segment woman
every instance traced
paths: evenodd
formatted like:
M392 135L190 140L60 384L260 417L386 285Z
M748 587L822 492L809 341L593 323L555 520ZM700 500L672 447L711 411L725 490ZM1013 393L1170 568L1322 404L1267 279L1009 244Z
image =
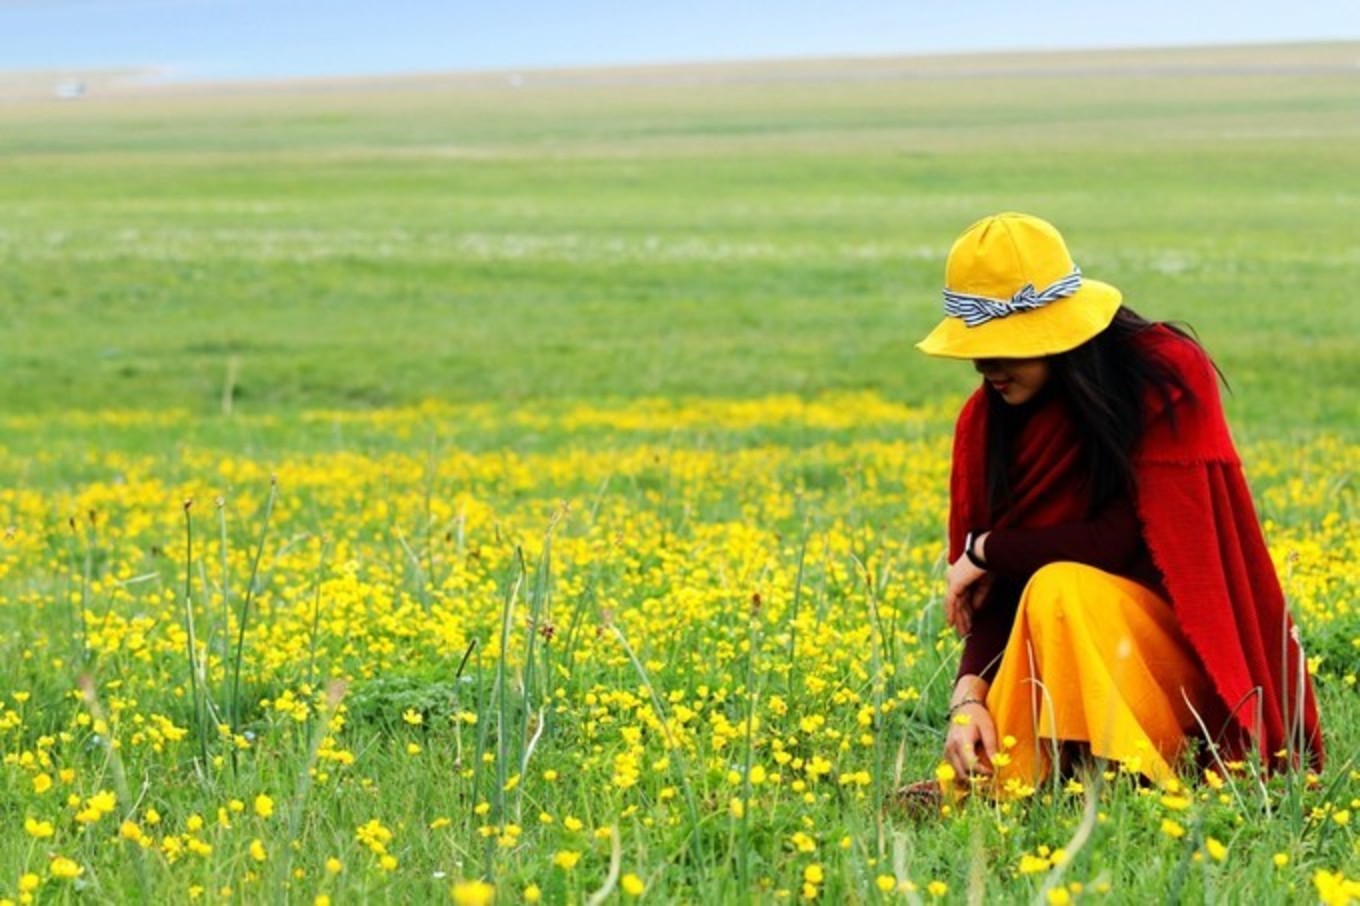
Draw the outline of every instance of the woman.
M1312 690L1219 402L1216 370L1200 346L1177 328L1147 322L1122 305L1118 289L1081 276L1058 232L1042 219L1003 213L972 225L953 246L946 266L945 319L917 346L927 354L971 360L984 379L957 419L952 468L946 618L967 639L951 701L944 756L958 777L988 776L1002 794L1034 785L1071 754L1093 753L1159 782L1171 777L1191 738L1203 740L1203 752L1227 761L1256 754L1270 767L1322 759L1322 742Z

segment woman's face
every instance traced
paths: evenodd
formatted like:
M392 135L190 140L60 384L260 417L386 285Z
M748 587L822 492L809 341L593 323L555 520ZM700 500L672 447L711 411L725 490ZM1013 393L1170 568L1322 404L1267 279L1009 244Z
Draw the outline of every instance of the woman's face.
M1046 358L1020 359L989 358L973 360L975 368L1008 405L1020 405L1034 398L1047 382L1050 376L1050 365Z

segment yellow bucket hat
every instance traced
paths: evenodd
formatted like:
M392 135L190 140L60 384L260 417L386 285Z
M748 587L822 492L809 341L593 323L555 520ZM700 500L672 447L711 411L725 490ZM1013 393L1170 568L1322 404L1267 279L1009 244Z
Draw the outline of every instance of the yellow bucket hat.
M1082 276L1057 229L1042 219L1018 213L1002 213L980 220L968 228L951 248L946 265L944 296L945 318L916 347L931 355L956 358L1035 358L1069 351L1108 327L1121 303L1122 295L1117 288Z

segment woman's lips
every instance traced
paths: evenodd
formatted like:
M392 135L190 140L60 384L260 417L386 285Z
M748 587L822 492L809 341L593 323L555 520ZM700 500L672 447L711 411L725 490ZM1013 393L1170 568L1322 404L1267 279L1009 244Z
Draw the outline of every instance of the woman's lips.
M1010 381L989 381L989 384L998 392L1004 392L1010 384Z

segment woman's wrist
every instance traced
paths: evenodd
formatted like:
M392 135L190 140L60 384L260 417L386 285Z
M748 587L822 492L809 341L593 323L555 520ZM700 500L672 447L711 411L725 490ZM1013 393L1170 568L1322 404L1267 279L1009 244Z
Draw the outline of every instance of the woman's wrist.
M972 674L966 674L959 677L950 699L949 714L951 718L955 712L966 705L976 703L984 707L990 684L979 676Z
M951 704L947 712L947 717L952 719L958 712L968 706L976 705L986 709L986 704L984 699L969 696Z

